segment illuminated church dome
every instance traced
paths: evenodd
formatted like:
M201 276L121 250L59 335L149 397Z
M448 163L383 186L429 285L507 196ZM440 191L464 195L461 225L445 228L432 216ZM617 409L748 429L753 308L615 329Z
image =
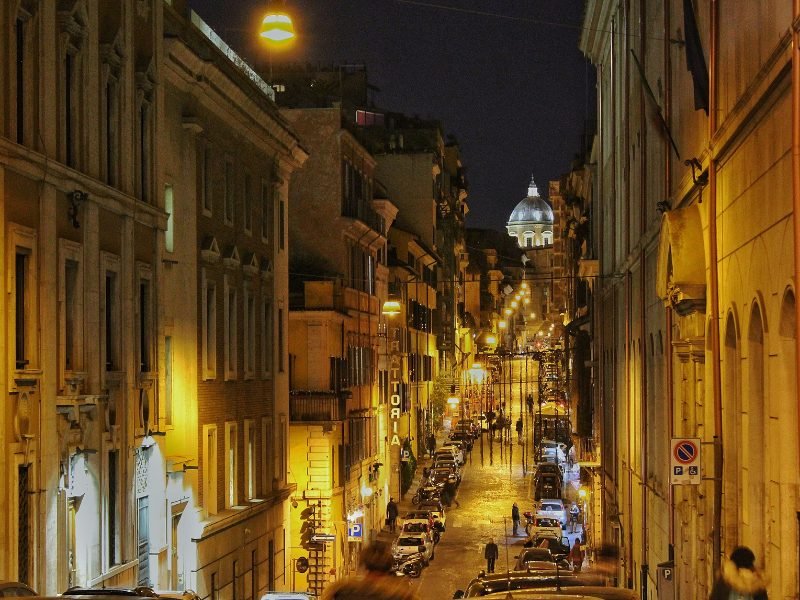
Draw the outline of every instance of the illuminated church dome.
M553 225L554 217L552 209L548 203L539 196L537 187L532 177L528 190L528 196L518 203L512 212L507 225L507 229L510 236L515 237L520 248L529 248L552 245L553 236Z

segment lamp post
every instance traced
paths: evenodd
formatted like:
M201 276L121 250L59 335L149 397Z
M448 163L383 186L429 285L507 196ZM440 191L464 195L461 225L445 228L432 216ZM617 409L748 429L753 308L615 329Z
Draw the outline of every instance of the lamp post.
M271 0L268 4L268 9L262 21L259 34L260 37L265 40L268 50L269 85L271 86L273 77L272 66L272 50L279 46L285 45L296 37L293 22L289 14L286 10L283 0Z

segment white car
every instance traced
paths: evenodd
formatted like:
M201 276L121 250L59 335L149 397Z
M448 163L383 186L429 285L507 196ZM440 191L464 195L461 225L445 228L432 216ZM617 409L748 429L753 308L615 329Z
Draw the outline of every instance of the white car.
M541 461L546 462L553 462L558 464L562 464L566 462L566 445L562 443L551 440L545 439L541 441L540 449L541 455Z
M441 530L444 531L446 523L446 517L444 508L440 502L423 502L417 507L419 511L428 511L431 515L435 524L439 523L441 526Z
M434 455L434 462L442 460L451 460L455 461L460 464L463 464L462 455L459 449L451 446L442 447L437 449Z
M418 552L422 553L426 563L434 559L434 543L430 535L426 533L402 533L394 542L392 548L393 554L398 555L409 555Z
M451 450L453 454L459 463L463 465L465 462L465 455L463 449L457 445L453 443L449 443L442 446L439 450Z
M566 529L567 523L567 512L561 499L550 499L544 498L540 500L536 513L536 516L540 516L555 519L562 524L562 529Z
M536 515L533 520L533 521L527 530L531 538L541 535L550 534L558 538L562 537L562 529L561 524L558 519Z

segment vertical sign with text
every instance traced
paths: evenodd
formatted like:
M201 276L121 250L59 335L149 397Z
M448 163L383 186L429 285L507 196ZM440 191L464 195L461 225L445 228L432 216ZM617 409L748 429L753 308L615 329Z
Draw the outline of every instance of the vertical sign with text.
M389 351L390 361L389 378L390 430L390 445L395 446L400 446L400 441L398 428L402 409L402 356L400 352L400 327L394 327L389 330Z

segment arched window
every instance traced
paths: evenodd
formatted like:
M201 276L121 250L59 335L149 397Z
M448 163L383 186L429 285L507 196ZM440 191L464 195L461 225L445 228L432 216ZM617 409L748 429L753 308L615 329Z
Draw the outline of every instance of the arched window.
M546 245L551 245L553 242L553 235L552 231L544 231L542 235L543 239L543 244Z
M765 489L765 467L766 455L765 448L768 442L765 437L764 417L765 413L765 392L764 327L762 313L759 305L754 303L751 313L750 324L748 332L748 392L742 396L742 432L747 434L747 438L742 437L742 446L748 448L742 457L742 522L744 526L742 541L751 547L757 556L764 556L764 529L767 500Z
M725 547L732 547L737 544L739 529L740 497L741 499L740 479L741 444L739 442L741 435L741 402L740 398L741 382L741 363L739 341L734 315L729 313L726 323L724 337L724 346L722 354L722 399L723 427L722 438L725 452L723 498L724 532Z
M533 247L534 237L534 233L531 231L527 231L523 233L524 237L524 247L528 248L532 248Z

